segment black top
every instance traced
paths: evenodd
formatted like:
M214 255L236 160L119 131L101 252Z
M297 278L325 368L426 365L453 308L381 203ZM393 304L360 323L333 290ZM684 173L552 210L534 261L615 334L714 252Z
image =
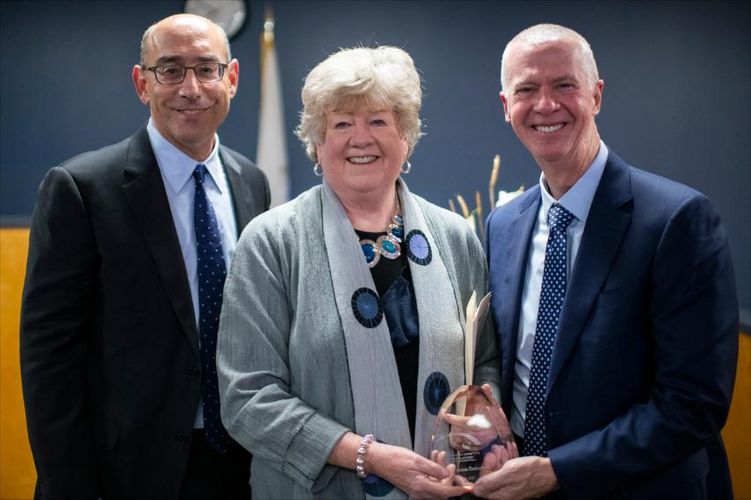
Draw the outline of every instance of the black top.
M411 276L406 257L403 253L397 258L392 260L382 256L377 264L370 269L376 288L382 304L390 333L412 439L414 443L417 397L417 382L419 362L419 335L417 310ZM376 233L355 230L360 239L370 239L375 241L386 232Z

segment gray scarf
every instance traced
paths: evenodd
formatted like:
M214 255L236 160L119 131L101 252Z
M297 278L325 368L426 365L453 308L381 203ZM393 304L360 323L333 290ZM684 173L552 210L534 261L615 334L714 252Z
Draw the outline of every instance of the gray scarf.
M356 432L361 435L372 433L377 441L412 449L409 426L391 339L371 274L365 262L358 238L337 196L324 180L322 193L324 242L336 242L326 248L338 310L344 331L354 406ZM440 253L451 250L438 247L417 200L411 195L405 183L400 179L397 185L402 207L405 238L401 245L402 253L407 255L417 302L420 335L417 404L414 451L427 458L431 448L430 442L435 416L445 396L464 383L463 326L465 316L458 291L454 290ZM368 498L406 498L406 494L380 478L370 475L363 481Z

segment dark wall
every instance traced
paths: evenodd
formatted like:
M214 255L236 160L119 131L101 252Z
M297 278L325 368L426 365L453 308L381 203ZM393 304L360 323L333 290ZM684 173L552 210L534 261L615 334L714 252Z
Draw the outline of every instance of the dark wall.
M300 104L299 91L306 72L338 47L394 43L411 53L424 79L425 96L422 114L427 134L416 148L408 181L412 189L442 206L456 192L470 197L475 190L485 193L493 155L502 154L501 188L508 189L535 184L540 171L503 120L498 96L499 59L505 43L522 28L538 22L555 22L575 28L591 41L605 84L604 105L598 121L603 140L628 162L698 188L715 201L729 230L742 303L746 311L751 310L751 82L751 2L628 2L278 1L272 3L276 19L276 37L284 88L293 195L318 182L293 133ZM182 10L184 1L23 1L1 1L1 97L0 214L5 222L27 218L33 206L37 186L46 170L74 154L120 140L144 123L148 115L131 88L130 73L139 56L138 45L143 30L154 21ZM259 40L264 3L251 1L249 22L231 44L241 67L240 91L221 133L222 141L252 158L256 157Z

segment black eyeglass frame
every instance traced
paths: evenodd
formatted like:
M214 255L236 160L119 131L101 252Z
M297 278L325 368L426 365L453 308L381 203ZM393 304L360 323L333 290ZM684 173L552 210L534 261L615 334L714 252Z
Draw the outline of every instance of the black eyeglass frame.
M153 72L158 83L165 85L178 85L183 83L188 73L188 70L193 70L197 80L202 83L214 83L222 80L229 63L223 63L210 61L206 61L192 66L187 66L175 64L157 65L146 67L142 65L138 65L144 70ZM160 73L156 70L159 68L182 68L184 72L180 81L172 82L164 82L160 80ZM207 64L217 65L219 76L216 80L203 81L196 70L197 67L202 66Z

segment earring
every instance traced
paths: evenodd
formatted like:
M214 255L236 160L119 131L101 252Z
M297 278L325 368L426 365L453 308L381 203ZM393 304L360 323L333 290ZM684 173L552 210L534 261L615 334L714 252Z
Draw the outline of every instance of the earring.
M323 169L319 163L316 163L313 168L313 171L316 176L321 177L323 174Z
M412 166L410 162L409 161L405 161L403 165L401 167L401 172L404 174L408 174L411 170Z

